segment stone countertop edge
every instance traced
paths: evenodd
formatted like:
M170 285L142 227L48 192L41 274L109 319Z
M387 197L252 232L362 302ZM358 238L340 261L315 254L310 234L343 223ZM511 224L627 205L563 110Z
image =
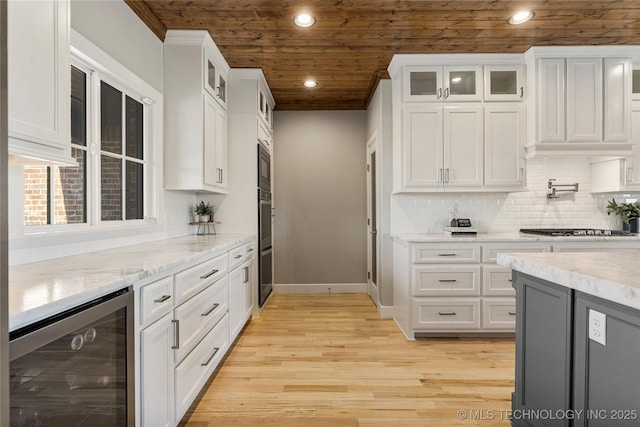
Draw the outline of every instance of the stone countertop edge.
M497 258L497 263L522 273L535 277L609 301L640 310L640 250L630 250L622 252L585 252L545 253L498 253Z
M462 242L466 243L489 242L555 242L566 241L575 242L614 241L626 241L639 242L640 246L640 235L635 234L630 236L552 236L532 235L504 232L506 233L479 233L476 235L452 235L444 233L420 234L396 234L392 235L393 238L407 243L421 243Z
M225 252L234 247L251 241L255 236L248 234L219 234L215 235L192 235L103 250L33 263L9 267L9 331L16 330L122 289L132 286L135 282L158 275L187 263L196 263Z

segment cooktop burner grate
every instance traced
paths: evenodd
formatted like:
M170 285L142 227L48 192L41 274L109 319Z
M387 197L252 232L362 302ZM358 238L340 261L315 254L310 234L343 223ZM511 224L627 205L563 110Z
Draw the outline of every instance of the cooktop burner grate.
M596 229L576 228L532 228L530 229L519 229L520 233L541 235L548 236L599 236L603 237L612 236L629 236L630 232L619 230Z

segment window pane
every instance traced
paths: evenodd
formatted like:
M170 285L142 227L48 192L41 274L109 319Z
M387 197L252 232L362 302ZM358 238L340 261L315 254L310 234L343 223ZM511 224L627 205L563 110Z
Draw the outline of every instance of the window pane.
M83 149L72 148L72 155L78 163L79 167L58 167L54 168L54 188L55 200L54 204L55 214L55 224L69 224L82 223L86 222L86 153Z
M143 159L143 105L135 100L127 96L126 99L126 156L133 157L139 159Z
M142 219L144 214L143 209L143 164L130 161L126 161L126 219Z
M122 93L104 82L101 82L101 150L117 154L122 154Z
M78 145L86 146L86 74L76 68L71 67L71 142Z
M102 155L101 158L101 219L105 221L122 219L122 162L120 159Z
M45 225L50 223L49 210L49 167L45 166L24 166L24 222L25 226Z

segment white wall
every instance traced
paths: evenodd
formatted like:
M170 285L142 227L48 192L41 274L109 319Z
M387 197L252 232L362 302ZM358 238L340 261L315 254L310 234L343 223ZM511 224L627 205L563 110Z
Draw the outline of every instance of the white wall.
M274 206L276 214L274 224L274 240L275 284L366 283L366 176L365 167L366 111L286 111L280 112L276 111L274 119L274 150L273 154L274 178Z
M80 33L94 44L157 90L163 93L163 44L155 35L122 0L71 0L71 27Z
M393 195L392 202L393 233L441 233L444 226L449 225L450 213L454 204L458 204L459 212L458 217L471 219L473 225L481 232L517 232L518 228L533 227L621 228L620 220L614 216L608 216L606 212L607 200L613 197L622 198L624 194L591 194L591 173L588 157L571 157L535 158L527 161L527 179L529 191L514 193L490 193ZM555 177L560 184L579 182L579 193L563 193L559 199L547 199L547 180ZM638 197L640 194L631 194L630 197Z

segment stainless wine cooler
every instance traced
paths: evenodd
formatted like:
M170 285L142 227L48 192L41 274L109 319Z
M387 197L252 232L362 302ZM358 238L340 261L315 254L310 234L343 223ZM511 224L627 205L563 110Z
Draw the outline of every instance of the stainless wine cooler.
M37 324L10 333L10 418L12 427L70 427L75 426L108 427L119 427L134 426L134 369L133 292L122 290Z

